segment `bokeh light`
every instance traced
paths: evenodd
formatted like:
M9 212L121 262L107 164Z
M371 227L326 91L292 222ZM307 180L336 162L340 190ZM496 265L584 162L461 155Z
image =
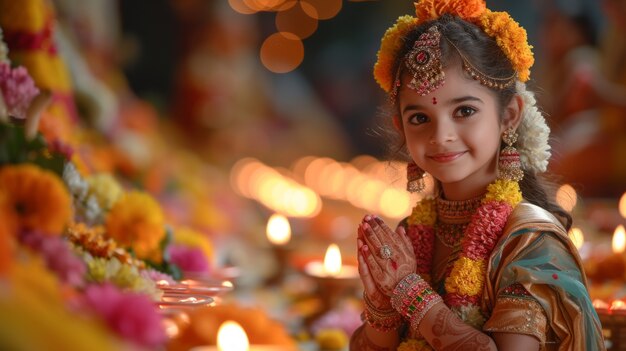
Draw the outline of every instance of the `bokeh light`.
M299 4L287 10L279 12L276 16L276 27L278 31L291 33L302 39L309 37L318 29L318 22L317 18L309 16L303 9L303 7Z
M257 12L259 12L253 8L252 8L243 0L228 0L228 2L231 8L235 11L242 14L253 14Z
M324 20L329 19L334 17L338 14L342 7L342 0L301 0L301 5L305 12L311 17L316 18L320 20Z
M262 45L260 52L260 57L263 64L267 69L275 73L286 73L291 71L298 67L304 58L304 47L302 42L296 35L285 32L280 33L274 33L266 39Z

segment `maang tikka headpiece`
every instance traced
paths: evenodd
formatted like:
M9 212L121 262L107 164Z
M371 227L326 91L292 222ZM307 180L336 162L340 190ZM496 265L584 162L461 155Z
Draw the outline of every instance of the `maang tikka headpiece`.
M445 74L442 67L440 43L441 39L441 34L436 26L431 26L425 33L421 34L415 43L412 50L408 52L404 59L405 64L412 78L408 87L416 91L419 95L424 96L437 89L445 83ZM396 83L396 87L400 86Z

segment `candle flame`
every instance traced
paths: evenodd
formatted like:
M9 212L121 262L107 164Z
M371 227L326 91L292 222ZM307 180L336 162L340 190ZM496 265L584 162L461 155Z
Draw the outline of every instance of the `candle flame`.
M217 341L217 346L219 351L249 351L249 343L248 338L245 332L241 326L236 322L229 320L221 324L218 330Z
M620 199L618 209L619 207L619 211L622 217L626 218L626 191L621 197Z
M578 250L583 246L584 242L584 236L582 230L576 227L574 227L569 231L568 235L570 239Z
M620 300L616 300L611 303L610 311L611 310L625 310L626 308L626 304L624 301Z
M341 254L339 248L336 244L331 244L327 249L325 256L323 265L324 267L324 271L333 276L337 276L341 271L342 265L342 261Z
M273 214L268 221L266 229L266 233L269 241L276 245L284 245L290 241L291 237L291 230L290 225L288 220L285 216L278 214Z
M612 241L612 249L614 253L622 253L625 251L626 247L626 233L625 229L623 225L619 225L616 229L613 236Z

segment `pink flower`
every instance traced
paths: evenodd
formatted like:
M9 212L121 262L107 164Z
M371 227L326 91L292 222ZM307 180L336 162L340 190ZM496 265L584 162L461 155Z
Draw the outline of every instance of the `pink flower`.
M26 118L26 111L32 100L35 96L39 94L39 90L35 85L27 70L22 66L12 69L8 63L0 62L0 90L9 114L15 117L22 118Z
M207 259L203 252L200 248L177 245L173 245L168 248L172 263L176 264L181 270L188 272L209 272L209 264Z
M86 271L85 263L78 257L74 253L71 249L67 241L59 237L52 237L35 232L26 232L21 235L20 239L23 244L38 252L44 259L48 268L56 274L62 282L78 287L84 285L84 278Z
M504 202L491 202L491 201L480 206L474 215L466 231L467 235L463 242L463 255L474 260L480 260L488 258L496 244L507 222L509 216L513 209L510 205Z
M85 291L84 298L84 302L87 307L94 311L106 322L109 327L124 339L134 342L139 345L146 347L156 347L162 345L166 340L166 335L162 325L161 315L160 317L155 306L147 295L132 293L124 293L114 286L109 284L102 285L90 285Z

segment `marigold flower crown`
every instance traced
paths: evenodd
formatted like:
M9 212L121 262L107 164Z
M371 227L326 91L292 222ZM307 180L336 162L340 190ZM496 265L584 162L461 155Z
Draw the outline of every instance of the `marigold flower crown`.
M404 45L403 39L408 32L425 22L438 19L444 14L451 14L476 25L495 40L497 44L510 61L520 81L525 82L530 78L530 68L534 62L531 46L528 44L526 31L505 12L494 12L486 8L485 0L422 0L415 3L416 17L408 15L399 17L394 25L386 31L382 39L380 48L378 52L378 59L374 67L374 75L377 82L386 93L391 92L394 82L394 68L395 60Z

